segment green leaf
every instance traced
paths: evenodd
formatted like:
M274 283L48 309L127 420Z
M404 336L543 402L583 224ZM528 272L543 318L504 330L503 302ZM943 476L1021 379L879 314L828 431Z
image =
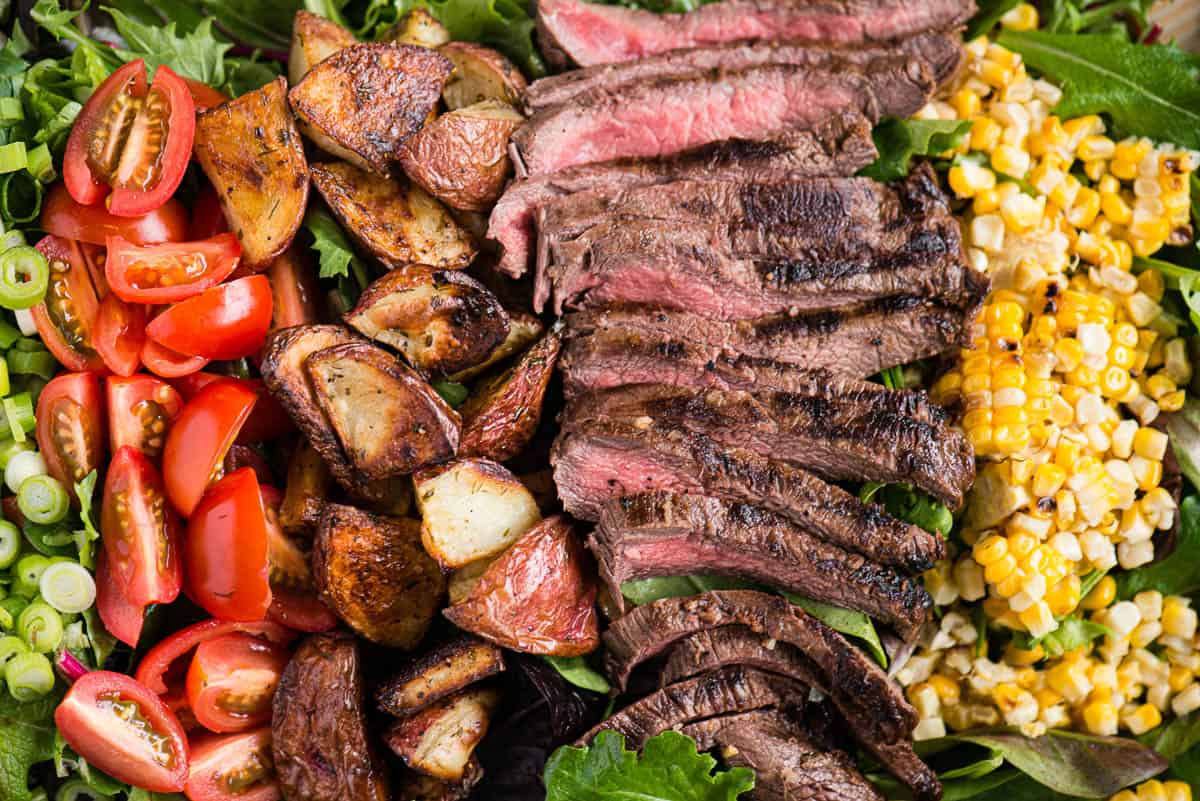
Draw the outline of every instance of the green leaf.
M896 180L908 175L911 161L915 156L934 156L957 147L970 130L971 122L966 120L916 120L888 118L874 128L873 137L879 156L875 162L862 170L859 174L884 181Z
M1166 778L1187 782L1193 788L1200 787L1200 745L1197 745L1186 752L1173 759L1168 774Z
M216 19L218 27L236 41L245 45L270 50L285 51L289 50L294 14L305 6L298 0L275 0L266 4L260 0L192 0L206 12Z
M626 582L621 585L621 594L636 606L644 605L665 598L683 597L719 589L739 589L758 588L753 583L736 579L713 576L690 575L684 576L659 577Z
M990 33L999 23L1003 16L1020 4L1021 0L982 0L978 4L980 9L968 24L964 37L964 41L969 41L981 35Z
M892 366L880 372L880 380L888 389L904 389L904 383L903 368L899 366Z
M1101 624L1079 617L1072 616L1059 620L1059 626L1056 630L1033 642L1024 650L1031 650L1034 644L1041 644L1047 657L1053 658L1061 656L1067 652L1088 644L1094 640L1111 633L1109 628Z
M611 686L605 676L590 665L583 656L567 657L544 656L545 661L555 668L562 677L574 686L593 692L605 694L611 690Z
M128 46L128 50L119 51L126 61L142 57L151 73L164 64L184 78L190 78L215 87L221 87L226 83L225 55L233 44L219 41L213 34L213 19L207 18L193 30L180 37L177 33L176 23L172 21L165 25L149 25L137 22L116 9L109 9L118 31Z
M1054 110L1060 117L1069 118L1091 113L1107 113L1122 132L1149 137L1193 149L1200 148L1200 85L1196 58L1173 45L1138 45L1099 35L1071 35L1032 31L1025 32L1005 31L997 38L1000 44L1021 54L1026 63L1063 88L1063 98Z
M0 799L7 801L29 801L33 797L29 789L29 772L34 765L52 760L55 755L55 729L53 714L61 694L55 692L31 702L19 703L6 691L0 694L0 780Z
M1192 713L1183 717L1176 718L1169 723L1158 727L1137 738L1139 742L1153 749L1165 759L1172 762L1200 744L1200 713Z
M82 565L89 569L95 569L94 550L94 544L100 537L99 531L93 520L93 505L95 498L95 492L98 476L97 471L93 470L83 479L75 485L75 491L80 504L80 516L83 526L82 530L75 532L78 538L79 560Z
M1173 553L1163 560L1134 570L1121 573L1117 578L1118 596L1125 600L1145 590L1156 590L1165 595L1186 595L1200 590L1200 497L1191 496L1184 499L1180 509L1180 529L1177 544Z
M918 526L932 533L948 536L954 524L953 516L948 508L925 493L907 484L884 485L878 482L866 482L859 491L859 499L865 502L873 501L882 505L889 514L898 519Z
M303 223L304 227L315 238L311 248L319 254L319 278L340 278L350 277L352 267L358 258L341 228L331 215L322 209L310 206Z
M840 633L853 637L863 642L874 659L883 667L887 667L888 661L886 652L871 619L861 611L845 609L790 593L782 593L788 600L804 609L806 612Z
M495 47L511 59L529 77L540 77L546 73L545 66L533 41L534 22L525 3L518 0L396 0L400 15L418 7L426 9L446 27L452 39L477 42Z
M1166 426L1173 452L1183 474L1194 487L1200 488L1200 401L1189 397L1181 410L1166 417Z
M97 669L102 669L108 658L118 645L117 639L107 631L100 618L97 607L94 605L83 613L83 618L86 631L91 646L94 664Z
M707 754L698 754L694 741L678 732L666 731L648 740L640 754L625 749L623 736L604 730L585 748L563 746L552 754L545 768L546 801L729 801L733 801L754 787L754 773L745 768L717 772L715 759Z
M432 385L434 389L452 408L456 409L464 403L469 394L469 390L461 383L445 380L434 381Z

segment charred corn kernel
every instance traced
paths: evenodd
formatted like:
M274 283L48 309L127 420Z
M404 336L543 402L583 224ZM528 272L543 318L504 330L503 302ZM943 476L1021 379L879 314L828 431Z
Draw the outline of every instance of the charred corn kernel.
M1165 455L1168 442L1167 434L1152 428L1142 426L1133 437L1133 452L1147 459L1162 461Z
M1110 606L1115 599L1117 586L1115 579L1111 576L1104 576L1080 603L1080 607L1089 611L1104 609Z
M1016 178L1024 178L1030 168L1031 159L1028 153L1012 145L1002 144L992 150L990 164L996 172Z

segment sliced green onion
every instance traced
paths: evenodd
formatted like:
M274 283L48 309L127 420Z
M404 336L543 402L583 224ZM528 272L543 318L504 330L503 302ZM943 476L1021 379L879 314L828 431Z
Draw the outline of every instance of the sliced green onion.
M0 601L0 609L7 613L12 622L10 624L3 627L6 631L14 629L16 619L28 604L28 600L15 595L11 595Z
M18 493L25 480L34 476L48 473L45 461L39 453L31 449L18 452L10 456L5 467L5 483L12 492Z
M29 801L49 801L49 795L46 789L42 787L38 787L31 790L30 793Z
M52 565L43 572L39 585L42 596L48 604L61 613L76 614L85 611L94 604L96 597L96 586L91 573L76 562L61 562Z
M4 320L0 320L0 350L8 350L21 336L20 332L16 327Z
M54 688L55 676L49 659L42 653L35 653L16 655L5 667L5 678L10 693L17 701L28 702L46 695Z
M17 310L14 315L17 326L21 334L28 336L36 335L38 333L37 324L30 310Z
M57 176L53 166L52 156L48 144L44 143L28 151L26 168L30 175L43 184L51 183Z
M64 636L63 645L66 649L82 652L91 647L91 642L86 633L83 621L75 621L67 625L64 631Z
M4 233L0 240L0 252L4 252L11 248L23 246L27 245L28 243L23 232L19 230L12 230Z
M6 357L8 368L13 374L28 375L36 375L47 380L54 377L57 370L57 363L52 354L44 350L30 352L13 349L9 351Z
M27 554L19 559L16 564L14 581L11 586L12 592L27 598L33 598L38 594L41 575L52 563L50 559L40 554Z
M52 651L60 644L64 635L64 626L62 618L56 610L47 603L36 600L24 609L17 620L17 633L35 652L44 653Z
M49 475L36 475L27 479L22 483L17 496L18 507L23 515L29 520L40 525L52 525L66 518L70 505L69 494L64 486L56 479Z
M9 635L0 638L0 674L10 660L19 655L29 653L29 647L23 640L15 636Z
M0 254L0 305L13 310L31 308L43 300L49 284L49 263L43 254L35 248L27 245L22 245L15 247L11 247Z
M0 213L10 220L17 223L28 223L37 219L41 211L43 192L42 184L24 172L13 172L6 174L0 174Z
M6 359L0 359L0 396L7 396L11 391L11 386L10 375Z
M15 620L12 614L3 608L0 608L0 630L7 631L12 630L15 625Z
M23 106L19 98L15 97L4 97L0 99L0 125L10 125L24 120L24 113Z
M19 443L25 440L25 434L33 431L36 426L35 413L32 399L28 391L7 397L0 401L12 434L12 438Z
M10 439L0 444L0 470L5 470L13 457L20 453L34 450L32 443L16 443Z
M114 797L97 791L80 778L73 778L60 785L55 795L55 801L106 801Z
M18 527L6 520L0 520L0 569L6 569L16 562L20 554L22 542L22 537Z
M45 345L37 338L27 336L23 336L12 344L12 348L25 352L37 352L46 350Z
M26 148L23 140L0 146L0 173L11 173L25 169L28 163Z

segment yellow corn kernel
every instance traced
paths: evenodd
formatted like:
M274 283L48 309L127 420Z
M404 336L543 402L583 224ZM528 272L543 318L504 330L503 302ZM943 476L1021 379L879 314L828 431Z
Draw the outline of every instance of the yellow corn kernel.
M1000 196L996 189L985 189L977 192L974 196L972 207L972 211L977 217L990 214L996 211L1000 208Z
M1055 617L1063 617L1074 611L1080 603L1080 578L1075 575L1070 575L1054 584L1046 593L1045 600Z
M1118 156L1109 162L1110 173L1121 180L1130 181L1137 177L1137 162L1124 160ZM1120 146L1118 144L1118 153Z
M957 682L947 676L940 674L933 674L928 680L928 684L934 688L938 695L941 702L946 705L956 704L959 700L961 695L961 690Z
M948 175L949 184L958 197L966 199L975 197L978 192L995 188L996 181L995 173L986 168L968 162L961 165L955 166L950 169Z
M965 88L956 92L950 99L950 103L954 108L957 114L960 119L969 119L980 113L982 106L980 97L977 93Z
M1077 149L1077 155L1081 160L1088 161L1096 159L1108 159L1112 157L1115 151L1115 143L1107 137L1102 135L1089 135L1082 139Z
M989 117L979 117L972 124L970 138L970 146L972 150L990 152L999 145L1003 132L1003 127L996 121Z
M1061 488L1067 477L1066 471L1056 464L1048 462L1039 466L1035 471L1032 489L1034 494L1039 497L1051 497Z
M1153 218L1136 219L1130 224L1129 233L1135 239L1141 239L1151 243L1163 243L1170 234L1170 221L1163 217L1151 217Z
M1113 158L1121 160L1131 162L1135 165L1143 159L1151 150L1152 146L1148 140L1140 140L1128 139L1116 144L1114 151Z
M1018 561L1025 559L1039 544L1037 539L1033 534L1019 529L1008 536L1008 552Z
M986 581L990 584L998 584L1006 579L1016 571L1017 567L1017 561L1015 557L1007 553L986 565L984 573Z
M1008 554L1008 543L1006 538L998 535L991 535L977 543L973 550L973 556L976 562L985 567L1002 558Z
M1084 163L1084 173L1091 181L1096 182L1107 174L1108 166L1107 160L1103 159L1095 159Z
M1031 635L1036 638L1044 636L1057 628L1057 623L1049 608L1048 604L1044 601L1039 601L1018 614L1019 621Z
M1064 371L1070 371L1081 363L1083 356L1082 346L1075 338L1064 338L1055 343L1054 353L1057 358L1060 369Z
M1020 3L1001 17L1001 25L1005 28L1018 31L1024 31L1035 30L1039 25L1039 13L1036 7L1030 3Z
M1001 89L1007 86L1014 80L1014 69L992 59L986 59L976 64L976 71L981 80L996 89Z
M1015 570L1005 578L994 584L996 594L1003 598L1007 599L1013 597L1023 590L1026 579L1019 570ZM985 568L985 581L987 578L987 572Z
M1167 795L1165 787L1161 781L1152 779L1142 783L1137 789L1137 797L1138 801L1167 801Z
M1143 426L1134 434L1133 445L1134 453L1147 459L1160 461L1164 458L1168 442L1167 434L1156 429Z
M1089 611L1094 611L1107 608L1115 600L1117 587L1115 579L1111 576L1104 576L1080 603L1080 607Z
M1091 226L1099 213L1101 205L1100 194L1087 187L1083 187L1077 193L1074 204L1068 213L1068 221L1077 227L1084 228Z
M993 169L1002 174L1017 178L1024 178L1030 167L1030 157L1028 153L1014 146L1001 144L992 151L991 162ZM1020 194L1020 189L1013 184L1005 184L1014 187L1016 194ZM997 189L1003 193L1003 186Z
M1181 389L1167 394L1158 400L1160 410L1166 412L1176 412L1182 409L1186 401L1186 392Z
M1109 797L1108 801L1137 801L1137 796L1135 792L1126 788Z
M1187 782L1181 781L1169 781L1164 783L1164 788L1166 792L1166 801L1192 801L1193 796L1191 786Z
M1128 366L1115 365L1106 369L1101 375L1099 384L1102 394L1108 397L1118 397L1123 395L1129 387L1131 382Z
M1114 705L1109 701L1094 701L1085 706L1082 713L1083 723L1088 732L1097 735L1106 735L1111 736L1116 734L1118 730L1118 714Z
M1004 658L1007 663L1013 667L1026 667L1031 666L1041 661L1045 658L1045 653L1043 648L1040 644L1036 644L1032 650L1024 650L1017 647L1014 643L1010 642L1005 651Z
M1177 385L1173 380L1163 373L1158 373L1151 376L1146 380L1145 385L1146 392L1155 400L1159 400L1164 396L1177 390Z
M1173 665L1170 669L1168 676L1168 685L1172 692L1179 693L1194 681L1194 675L1193 671L1183 666Z

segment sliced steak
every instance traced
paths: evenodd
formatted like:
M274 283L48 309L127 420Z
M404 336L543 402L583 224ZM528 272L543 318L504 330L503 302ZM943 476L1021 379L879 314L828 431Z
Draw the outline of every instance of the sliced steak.
M705 494L758 505L773 511L828 542L876 561L912 573L923 572L945 556L945 544L941 537L887 515L878 505L866 503L802 469L737 448L722 447L704 435L656 423L647 427L610 420L574 423L560 434L551 455L556 485L567 511L579 518L598 522L604 503L612 498L650 491Z
M833 480L856 480L914 484L952 508L957 508L975 477L973 449L961 432L894 412L877 392L853 398L829 398L778 392L722 392L714 389L698 394L683 388L654 385L638 385L591 393L575 400L566 410L563 425L568 429L585 420L614 420L645 428L660 422L704 435L727 447L736 447L803 467Z
M556 198L582 191L611 194L630 187L660 184L686 177L704 177L716 180L756 178L760 180L781 180L820 175L852 175L878 157L871 136L871 124L862 114L847 112L836 115L810 131L791 132L778 141L762 142L735 140L715 143L667 160L630 160L588 165L512 182L492 210L487 235L504 247L499 268L511 277L522 277L528 266L535 242L534 216L537 209Z
M936 85L926 66L915 59L897 56L874 62L864 69L848 63L819 69L782 65L765 66L727 75L634 84L613 93L583 93L576 102L535 113L512 137L512 150L519 175L541 175L581 165L630 158L663 158L716 142L739 139L762 141L772 140L798 129L810 129L844 110L859 111L873 122L885 115L908 116L924 105Z
M835 0L829 3L812 0L731 0L710 4L686 14L663 14L573 0L537 0L536 19L541 49L555 65L575 64L583 66L627 61L673 50L748 40L789 40L846 45L884 42L925 31L954 28L965 23L976 10L972 0Z
M788 65L824 67L833 59L863 66L877 59L898 53L916 58L926 64L937 82L941 84L954 74L963 59L961 36L956 32L926 32L899 41L890 46L840 47L823 43L766 41L753 43L737 42L715 46L672 51L631 61L593 66L543 78L529 85L523 97L526 112L531 114L549 107L571 102L585 92L612 92L639 81L689 78L700 74L737 72L764 65Z
M919 581L828 543L777 514L752 505L703 496L653 492L613 499L603 509L599 525L587 541L620 612L624 613L621 585L628 580L693 573L729 576L746 579L841 607L855 609L892 626L907 640L931 617L932 600Z

